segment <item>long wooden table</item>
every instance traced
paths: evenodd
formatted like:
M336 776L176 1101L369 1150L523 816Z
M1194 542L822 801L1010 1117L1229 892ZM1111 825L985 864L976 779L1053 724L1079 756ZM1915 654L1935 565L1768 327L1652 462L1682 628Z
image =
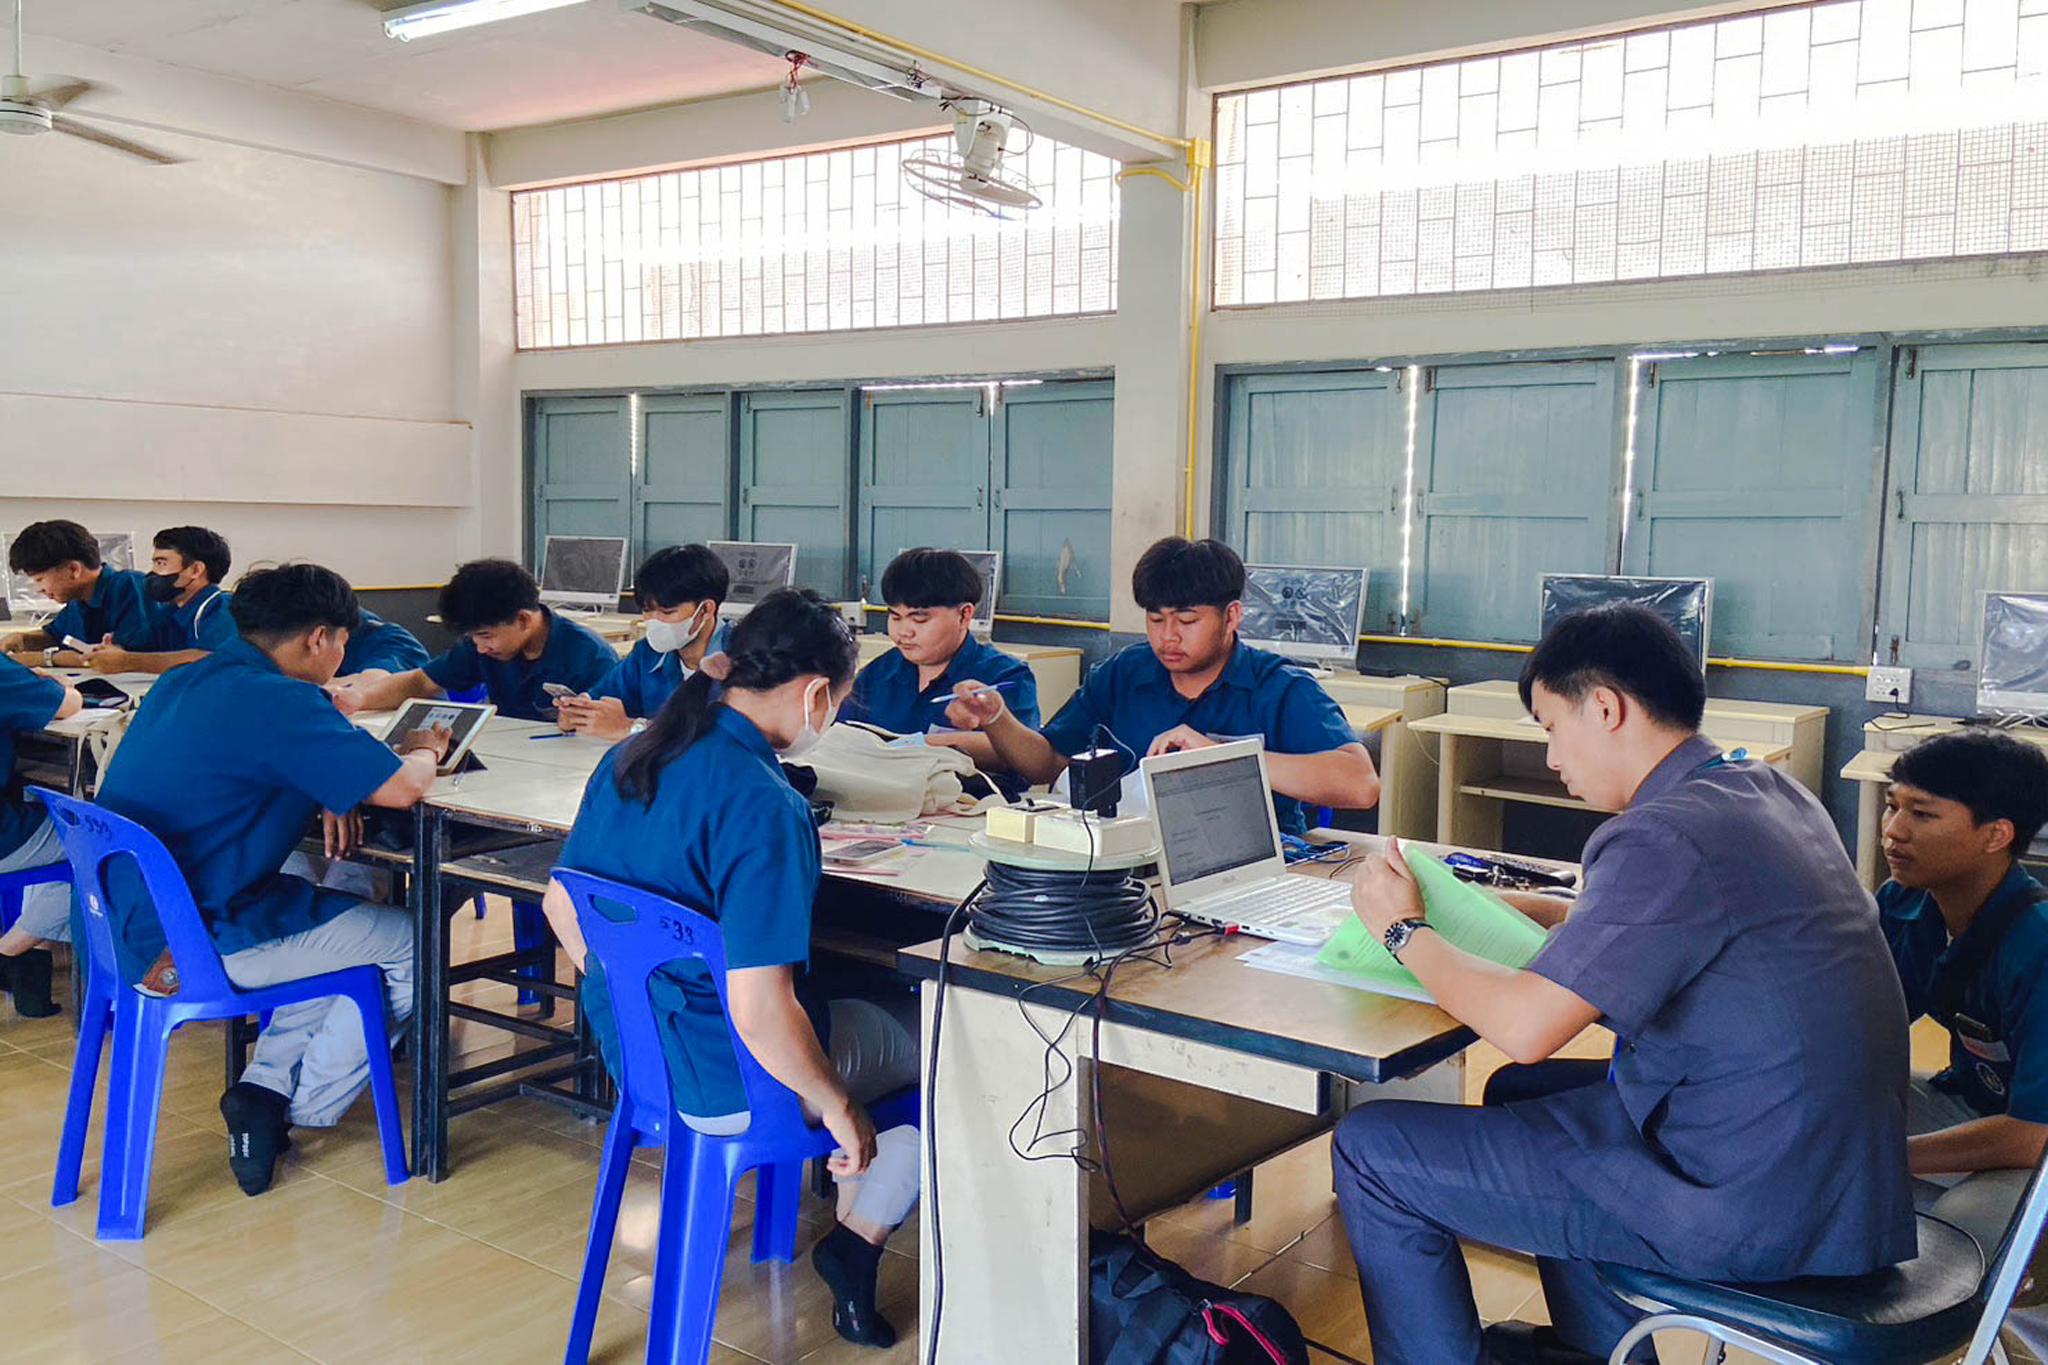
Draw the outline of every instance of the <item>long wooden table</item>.
M925 1148L921 1236L922 1356L929 1338L937 1266L944 1261L945 1287L938 1360L1072 1362L1088 1359L1088 1235L1103 1220L1101 1183L1072 1161L1019 1159L1010 1146L1017 1117L1042 1102L1042 1130L1093 1133L1105 1118L1127 1207L1137 1200L1129 1185L1160 1195L1159 1207L1197 1192L1331 1125L1358 1098L1400 1096L1463 1101L1462 1051L1475 1035L1436 1007L1250 967L1238 961L1261 941L1211 938L1173 949L1170 966L1138 959L1118 967L1104 1001L1099 1050L1092 1025L1097 983L1075 971L952 942L941 973L941 942L924 943L900 953L901 968L922 980L924 1075L937 1065L927 1123L938 1142ZM1072 1067L1045 1069L1046 1042L1078 1011L1082 1020L1063 1040ZM1104 1092L1105 1116L1094 1112L1095 1067L1114 1068ZM1378 836L1324 833L1318 835L1378 851ZM1214 1097L1210 1110L1189 1095Z

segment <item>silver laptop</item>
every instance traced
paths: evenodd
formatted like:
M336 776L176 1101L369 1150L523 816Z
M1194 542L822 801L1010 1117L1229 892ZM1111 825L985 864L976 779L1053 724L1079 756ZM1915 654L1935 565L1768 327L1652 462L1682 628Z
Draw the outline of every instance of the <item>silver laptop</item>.
M1286 872L1262 741L1254 739L1145 758L1140 766L1162 847L1160 871L1165 908L1195 921L1237 928L1242 933L1302 945L1324 944L1351 911L1349 883Z

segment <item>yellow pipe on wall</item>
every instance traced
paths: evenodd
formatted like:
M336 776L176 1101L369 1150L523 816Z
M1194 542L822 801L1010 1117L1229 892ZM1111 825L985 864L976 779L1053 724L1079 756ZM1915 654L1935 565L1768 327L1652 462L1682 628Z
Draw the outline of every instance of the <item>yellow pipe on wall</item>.
M1869 669L1863 666L1745 659L1732 657L1720 658L1709 656L1709 666L1737 669L1864 677L1868 675ZM1360 642L1369 644L1413 645L1492 652L1531 653L1534 645L1436 638L1377 635L1360 635Z

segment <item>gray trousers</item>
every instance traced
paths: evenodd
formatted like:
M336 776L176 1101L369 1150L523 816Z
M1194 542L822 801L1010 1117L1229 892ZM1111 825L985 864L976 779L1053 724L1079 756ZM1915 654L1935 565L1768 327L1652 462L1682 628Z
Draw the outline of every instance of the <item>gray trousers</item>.
M369 1082L369 1062L361 1019L354 1005L343 997L327 997L277 1009L257 1040L243 1080L288 1097L290 1123L307 1127L332 1127ZM383 974L389 1022L395 1025L410 1017L413 994L413 923L406 910L364 902L318 927L224 956L223 965L232 983L250 989L365 964L377 966Z
M21 914L15 927L38 939L67 942L71 939L70 916L72 889L68 883L37 884L24 890ZM64 862L65 855L54 823L45 818L24 843L12 853L0 858L0 872L15 872Z
M2033 1172L2028 1168L1977 1172L1959 1177L1915 1178L1914 1187L1916 1207L1969 1233L1978 1243L1988 1263L1996 1253ZM1926 1076L1916 1074L1909 1085L1908 1130L1913 1136L1938 1131L1984 1117L1957 1097L1932 1088ZM2048 1308L2015 1308L2008 1313L2006 1327L2037 1355L2048 1345Z
M902 1000L876 1001L859 997L830 1000L829 1056L855 1101L865 1104L917 1082L920 1056L916 999L907 995ZM880 1227L893 1228L906 1221L917 1202L920 1185L920 1147L917 1128L905 1125L878 1134L876 1156L862 1176L838 1178L842 1185L856 1187L849 1213ZM712 1135L744 1131L748 1116L741 1114L706 1117L683 1116L690 1126Z

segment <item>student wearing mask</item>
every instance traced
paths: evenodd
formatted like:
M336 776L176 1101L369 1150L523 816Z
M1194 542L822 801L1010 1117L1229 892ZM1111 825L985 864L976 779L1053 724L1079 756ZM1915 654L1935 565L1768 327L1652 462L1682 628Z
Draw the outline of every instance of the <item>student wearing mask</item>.
M335 703L345 711L394 709L410 698L435 698L482 685L499 714L512 719L555 720L555 705L544 686L553 683L581 693L598 683L618 661L609 644L587 627L541 604L537 582L522 566L504 559L484 559L462 565L441 592L439 606L443 624L461 637L454 647L418 668L379 678L366 678L334 690Z
M152 570L144 576L145 594L152 605L155 634L148 648L139 652L114 645L98 645L87 655L90 666L102 673L136 672L158 674L178 665L194 661L238 638L230 609L231 595L221 588L231 568L231 552L225 539L205 527L183 526L161 529L153 539Z
M162 839L188 884L230 980L249 988L368 963L382 970L392 1019L403 1022L412 1006L413 930L409 912L318 887L280 871L318 814L324 814L329 850L344 853L355 838L357 805L409 808L429 789L448 744L447 731L414 732L394 748L345 719L322 689L338 666L357 612L353 591L339 575L317 565L293 564L244 575L231 605L241 638L163 677L140 706L106 772L97 800ZM369 1081L361 1022L353 1006L335 997L278 1009L258 1037L248 1070L221 1098L234 1178L250 1196L268 1189L290 1126L332 1126ZM154 910L130 868L119 863L108 873L109 909L122 978L163 994L176 991L176 969Z
M0 874L64 863L65 856L55 828L39 805L32 804L24 794L21 776L15 769L14 738L77 713L83 703L78 691L62 682L36 673L11 658L0 658ZM69 940L70 885L60 882L26 887L17 921L0 936L0 988L12 994L16 1011L25 1017L46 1017L58 1012L52 997L53 961L45 943Z
M557 716L560 727L615 741L633 732L636 722L652 718L683 681L696 672L705 656L722 648L726 636L717 616L729 586L729 575L721 559L706 547L695 544L658 550L640 567L633 589L645 622L645 636L587 693L558 699Z
M2048 1142L2048 893L2017 861L2048 820L2048 752L2005 734L1966 731L1929 739L1897 758L1891 771L1882 831L1890 878L1877 894L1883 928L1905 992L1908 1017L1932 1016L1950 1034L1948 1065L1931 1076L1917 1075L1910 1081L1908 1153L1919 1202L1937 1216L1971 1233L1991 1257ZM2011 1320L2031 1346L2048 1339L2048 1316L2028 1308Z
M155 625L144 589L144 575L103 566L97 540L84 526L66 519L32 523L16 535L9 548L9 570L32 579L38 590L61 606L46 627L12 635L1 648L22 663L47 667L84 667L86 656L62 643L68 636L91 646L110 644L129 650L148 650L155 639Z
M842 719L869 723L901 735L922 736L924 743L961 749L1012 798L1030 784L1004 768L986 734L942 728L946 711L960 682L978 679L1002 691L1008 711L1023 726L1036 730L1040 720L1035 678L1027 664L974 637L969 625L986 587L978 570L966 557L953 550L918 548L902 552L886 567L879 586L888 610L889 635L895 648L871 661L859 673Z
M1357 915L1448 1012L1528 1070L1508 1079L1517 1101L1486 1107L1385 1100L1356 1108L1338 1124L1332 1158L1339 1205L1359 1271L1374 1360L1382 1365L1598 1365L1640 1314L1600 1286L1589 1262L1606 1260L1714 1282L1860 1275L1914 1256L1915 1224L1906 1160L1906 1021L1898 984L1871 906L1828 815L1811 793L1771 766L1726 755L1697 731L1706 698L1700 667L1668 624L1632 603L1577 611L1555 624L1523 667L1522 701L1549 736L1548 761L1574 795L1614 815L1587 843L1581 895L1550 910L1551 937L1525 970L1508 970L1452 947L1423 920L1420 895L1395 843L1364 865L1353 893ZM1503 1322L1481 1331L1458 1238L1536 1254L1552 1327ZM1613 1063L1527 1074L1596 1021L1620 1037Z
M785 780L777 758L796 758L816 743L851 687L858 650L834 608L810 590L783 589L770 594L733 628L728 652L707 658L643 732L607 753L592 776L559 865L656 891L717 920L724 940L731 1025L766 1072L790 1088L839 1145L829 1164L839 1180L839 1222L814 1250L813 1264L834 1295L834 1328L851 1342L887 1347L896 1336L875 1306L876 1279L884 1240L914 1209L919 1183L919 1145L910 1126L876 1135L863 1103L915 1082L919 1047L912 1000L821 999L807 974L812 906L822 876L819 839L805 799ZM704 1132L731 1133L745 1128L745 1100L718 997L697 963L659 969L650 979L649 992L668 1059L673 1102L684 1121ZM589 959L571 901L559 885L550 885L543 907L564 949L585 975L581 1004L610 1066L618 1075L618 1038L602 965Z
M1371 759L1336 704L1304 670L1238 639L1246 571L1236 551L1218 541L1170 537L1152 545L1139 560L1132 577L1133 596L1146 613L1147 643L1129 646L1091 670L1083 686L1040 733L1019 720L1001 692L985 689L986 678L962 681L947 715L952 726L985 734L998 762L1031 783L1052 782L1071 756L1095 747L1098 730L1124 755L1127 772L1144 756L1255 736L1264 740L1280 829L1297 835L1307 829L1306 805L1360 810L1377 804L1380 784Z

